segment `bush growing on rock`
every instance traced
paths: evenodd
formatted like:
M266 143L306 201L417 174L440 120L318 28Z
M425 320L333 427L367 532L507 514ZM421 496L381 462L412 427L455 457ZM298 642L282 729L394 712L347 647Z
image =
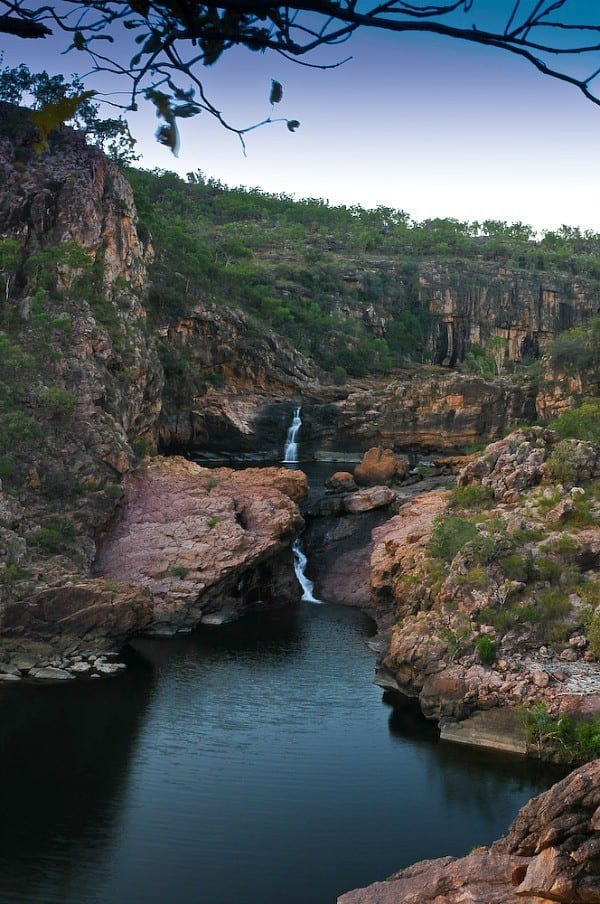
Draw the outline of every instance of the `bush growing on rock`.
M475 648L477 656L480 662L485 665L491 665L497 659L497 650L496 643L487 635L480 635L475 642Z
M493 502L493 492L489 487L485 487L480 484L471 484L464 486L457 486L452 489L450 496L449 508L457 510L470 509L485 509L490 508Z
M474 541L479 535L475 524L471 521L455 516L448 516L435 518L434 526L429 544L429 551L435 557L449 563L467 543Z
M589 721L576 720L566 714L557 719L552 718L544 704L536 704L525 713L525 720L528 743L536 747L540 758L545 748L551 750L557 760L564 762L582 762L600 756L600 715Z
M557 419L550 424L551 428L557 431L563 439L570 438L600 443L600 398L591 398L585 400L580 406L567 410Z

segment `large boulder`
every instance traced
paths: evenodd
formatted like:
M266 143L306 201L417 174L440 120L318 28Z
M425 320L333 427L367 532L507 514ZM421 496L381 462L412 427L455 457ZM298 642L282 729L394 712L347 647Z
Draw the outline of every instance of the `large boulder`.
M208 470L179 457L154 459L136 473L128 482L121 516L102 544L97 559L97 573L111 582L129 581L145 588L152 598L152 631L168 632L193 626L208 617L220 618L219 609L226 610L228 619L244 609L250 588L248 575L286 549L304 526L295 501L307 494L307 479L302 471L274 468L235 470L224 468ZM265 575L265 592L269 590L270 575Z
M397 458L392 450L378 446L370 449L365 453L361 461L354 469L354 478L359 485L373 486L397 482L405 478L407 474L407 464L405 460Z

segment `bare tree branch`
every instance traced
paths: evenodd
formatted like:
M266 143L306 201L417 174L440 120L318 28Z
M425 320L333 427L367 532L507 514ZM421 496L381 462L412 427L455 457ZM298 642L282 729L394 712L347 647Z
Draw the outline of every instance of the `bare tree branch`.
M348 40L357 29L371 28L400 34L428 33L499 49L526 60L545 75L572 85L597 106L600 101L600 8L590 2L585 20L574 17L581 14L581 5L569 0L497 0L491 17L479 0L455 0L438 3L398 0L358 5L357 0L301 0L293 5L277 6L270 0L159 0L61 0L31 11L22 0L0 0L0 30L26 38L46 36L52 30L69 34L72 49L88 54L91 72L117 74L129 84L127 109L135 108L140 93L151 100L164 124L159 127L159 139L174 147L177 119L205 111L240 137L265 122L275 121L271 117L241 129L233 127L206 97L200 73L203 66L211 66L233 47L242 46L257 52L271 51L305 66L324 69L340 66L344 60L334 59L327 62L304 59L320 48L334 47ZM99 40L110 46L118 30L122 47L124 34L131 34L131 58L124 59L121 51L100 50ZM587 74L581 74L581 60L589 62Z

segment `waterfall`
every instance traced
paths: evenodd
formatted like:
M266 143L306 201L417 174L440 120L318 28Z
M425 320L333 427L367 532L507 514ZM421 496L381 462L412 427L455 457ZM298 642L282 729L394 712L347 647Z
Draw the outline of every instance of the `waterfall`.
M300 415L301 407L296 407L291 425L288 430L284 450L283 463L298 463L298 450L297 435L302 424Z
M313 582L308 579L305 574L307 559L304 553L300 539L296 539L292 547L294 562L294 570L298 581L302 589L302 593L301 600L313 603L324 603L313 595Z

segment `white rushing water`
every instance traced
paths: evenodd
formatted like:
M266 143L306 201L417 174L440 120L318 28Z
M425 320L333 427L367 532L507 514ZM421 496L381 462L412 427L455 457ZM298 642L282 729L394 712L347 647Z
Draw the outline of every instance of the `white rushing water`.
M298 463L298 446L297 437L299 430L302 425L302 421L300 415L301 407L295 407L293 419L288 431L284 448L284 452L283 463Z
M305 571L307 559L304 553L300 539L296 539L292 547L294 562L294 570L298 581L302 589L302 593L301 600L313 603L323 603L323 601L315 597L313 593L313 582L306 577Z

